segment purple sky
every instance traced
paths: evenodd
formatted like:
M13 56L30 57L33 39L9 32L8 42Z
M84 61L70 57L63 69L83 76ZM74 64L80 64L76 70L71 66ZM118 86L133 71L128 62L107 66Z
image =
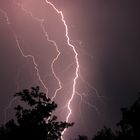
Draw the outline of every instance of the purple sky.
M83 134L91 136L100 128L106 125L110 127L114 127L120 117L120 108L130 105L135 99L140 89L140 61L139 63L140 55L140 42L139 38L140 34L140 16L139 1L121 0L105 0L51 0L56 7L63 12L69 31L71 42L75 47L78 53L78 57L80 66L80 76L77 81L76 90L82 97L82 101L80 96L76 95L71 105L73 112L69 120L76 123L67 133L67 137L72 137L79 134ZM10 27L7 23L3 13L0 12L0 85L0 124L4 123L4 110L12 99L14 93L23 89L38 85L41 87L42 91L47 92L38 79L32 59L23 57L19 50L14 36L12 30L16 33L20 45L25 55L33 55L38 66L40 76L47 87L49 91L49 97L53 96L55 91L58 87L58 83L53 74L51 68L51 63L56 56L57 52L54 45L47 40L41 28L40 23L35 20L11 0L0 0L0 8L6 12L10 22ZM76 67L73 50L67 45L65 35L65 29L60 17L50 6L45 3L45 0L27 0L23 1L21 0L21 3L26 10L31 12L36 18L45 19L43 25L50 38L56 42L59 47L61 54L54 66L55 71L61 82L63 87L56 96L55 100L59 107L56 113L61 120L65 120L68 113L68 109L65 106L72 93L72 85ZM12 107L19 102L14 102L7 111L7 120L13 116L13 112ZM20 2L20 0L15 1Z

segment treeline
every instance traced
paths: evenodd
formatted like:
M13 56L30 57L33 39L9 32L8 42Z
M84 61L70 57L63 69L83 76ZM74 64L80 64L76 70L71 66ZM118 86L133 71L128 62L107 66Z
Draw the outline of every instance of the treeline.
M0 140L12 140L10 139L17 140L61 140L62 138L62 132L67 128L71 127L74 124L60 121L57 120L57 117L52 114L55 109L57 108L57 104L53 101L46 97L45 93L41 92L40 91L39 87L32 87L30 90L26 89L14 95L17 98L22 102L23 102L27 105L23 106L19 105L15 107L16 114L15 115L15 119L13 119L9 121L5 124L1 126L0 127ZM96 133L91 140L140 140L140 93L139 96L137 100L128 108L121 108L122 116L121 120L117 123L115 132L111 128L105 127L103 128ZM87 136L85 136L79 135L78 137L73 140L89 140Z
M116 130L114 131L110 128L106 127L106 126L100 130L93 136L92 140L140 140L140 94L139 92L139 96L137 100L128 108L122 108L121 111L122 116L120 121L116 124ZM88 137L86 136L77 136L79 137L74 140L88 140Z
M39 87L32 87L30 90L26 89L14 95L17 98L21 101L25 103L25 105L23 106L19 105L15 107L16 114L15 115L15 119L13 119L9 121L4 125L0 127L0 140L61 140L61 135L65 128L67 128L73 125L73 123L69 123L65 122L57 121L57 117L52 115L53 111L57 108L57 104L53 101L46 97L45 93L41 92L40 91Z

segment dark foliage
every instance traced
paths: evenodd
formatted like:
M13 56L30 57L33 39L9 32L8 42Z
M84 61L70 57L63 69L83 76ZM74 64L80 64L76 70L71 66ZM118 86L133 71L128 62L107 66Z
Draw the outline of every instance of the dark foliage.
M133 104L133 105L128 108L122 108L121 110L122 114L122 118L119 122L118 124L117 122L117 127L116 131L113 132L111 129L111 128L104 127L104 128L98 131L96 135L95 134L93 138L91 139L94 140L140 140L140 96ZM77 140L88 140L87 136L86 139L83 138L79 136Z
M111 128L104 127L104 128L97 132L98 133L94 136L93 140L114 140L115 137L111 129Z
M140 96L133 104L130 108L123 108L121 109L122 113L122 117L121 121L116 125L121 129L118 131L117 132L117 137L122 140L122 139L135 140L140 140Z
M28 107L26 108L20 105L19 104L16 108L15 106L16 114L16 122L13 120L11 120L4 125L0 127L0 140L12 140L10 139L17 140L61 140L61 134L63 131L65 129L73 125L73 123L62 122L58 122L56 116L52 116L52 113L57 107L56 103L52 101L48 98L46 96L43 92L40 92L39 87L34 88L34 87L29 90L27 89L15 94L15 96L21 98L19 99L28 105Z

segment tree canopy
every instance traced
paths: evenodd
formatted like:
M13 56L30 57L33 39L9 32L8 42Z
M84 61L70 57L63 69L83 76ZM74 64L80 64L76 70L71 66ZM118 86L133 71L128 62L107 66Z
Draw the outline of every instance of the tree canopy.
M30 90L26 89L20 92L15 94L14 96L20 98L20 101L24 101L25 105L19 105L15 107L16 112L15 116L15 120L13 119L9 121L4 125L0 127L0 140L12 140L10 139L17 140L27 140L31 139L36 140L61 140L61 135L64 130L65 129L73 125L73 123L62 122L57 121L57 117L51 114L57 108L57 104L53 101L46 97L45 93L41 92L40 91L39 87L32 87Z
M105 126L100 130L93 136L92 140L140 140L140 93L139 96L137 100L128 108L122 108L121 110L122 114L122 118L121 119L117 124L116 126L117 126L116 130L112 130L112 129ZM77 140L87 140L89 139L85 136L79 136Z

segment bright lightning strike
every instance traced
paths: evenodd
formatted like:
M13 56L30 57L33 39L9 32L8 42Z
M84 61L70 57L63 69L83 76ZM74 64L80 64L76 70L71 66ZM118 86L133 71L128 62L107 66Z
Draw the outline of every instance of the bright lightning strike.
M11 29L14 35L18 48L21 53L23 57L27 58L31 58L35 67L37 74L37 76L39 80L45 89L48 94L48 90L46 86L41 78L41 75L40 77L38 66L33 55L28 55L24 54L24 53L20 45L18 38L13 29ZM6 19L7 24L11 25L9 24L12 24L10 22L7 14L4 10L0 9L0 10L4 15ZM42 22L42 20L39 21Z
M64 16L61 10L60 12L55 6L56 5L54 5L50 2L47 0L46 1L46 3L52 6L55 11L59 14L61 15L61 19L65 27L65 35L67 39L67 44L72 48L75 55L76 66L75 77L73 81L73 89L71 98L69 100L67 105L68 107L69 112L66 118L66 122L68 122L71 114L72 114L72 110L70 106L73 99L75 95L76 91L76 82L79 76L78 71L79 73L79 67L78 54L75 48L70 42L69 33L68 35L69 31L68 33L68 27L64 18ZM66 128L63 132L63 135L64 133L66 130Z
M65 35L67 40L67 44L72 48L75 55L76 68L75 75L73 82L73 90L71 98L69 100L67 106L68 104L69 113L66 118L67 123L68 122L71 114L72 114L72 110L70 106L71 103L73 99L76 92L76 82L79 76L78 71L79 73L79 65L78 54L75 48L75 46L73 46L70 42L69 34L67 33L69 33L68 30L68 26L67 25L63 14L61 10L60 12L55 6L55 5L47 0L45 0L47 4L51 5L49 6L53 6L52 7L57 13L61 15L61 19L65 27Z
M67 123L69 120L69 118L72 112L72 108L71 110L70 105L73 99L76 92L76 82L79 76L78 71L79 73L79 67L78 54L74 46L70 43L70 39L68 33L68 27L64 18L64 16L62 12L63 11L60 11L50 2L46 0L46 3L50 5L57 13L61 15L61 19L65 27L65 34L67 41L68 46L70 46L72 48L75 55L76 68L75 75L73 82L73 90L71 98L69 100L67 106L68 104L69 113L66 118ZM56 96L58 91L61 90L62 86L60 81L56 74L55 73L54 68L54 64L57 60L60 54L60 52L57 45L55 41L51 40L50 39L43 25L44 20L42 19L40 19L34 16L33 15L30 11L28 11L21 5L20 5L22 9L23 10L28 14L34 19L39 22L40 22L42 28L44 33L46 36L48 41L54 44L58 53L58 55L56 56L51 64L52 71L59 84L59 87L55 92L54 96L52 98L53 100Z
M35 67L37 74L37 76L39 80L46 90L48 94L48 90L46 86L42 80L40 75L39 72L38 66L33 55L25 55L23 52L21 47L19 43L18 37L17 37L15 33L15 37L18 48L23 56L23 57L27 58L31 58Z
M51 66L52 72L54 76L58 82L59 86L58 90L57 88L56 90L53 97L52 96L52 101L56 96L58 91L62 89L62 86L60 80L57 76L54 69L54 65L58 58L60 54L60 52L56 43L56 42L50 39L48 34L47 33L43 24L44 23L44 19L40 19L40 18L34 16L31 12L27 10L19 3L14 2L16 3L14 4L16 4L21 7L21 8L24 12L32 17L35 21L39 22L42 30L47 39L47 41L48 41L54 45L58 54L57 55L53 60L51 64ZM46 86L41 79L40 74L39 76L39 72L38 70L38 75L39 79L41 82L43 86L47 91L48 94L48 90ZM25 56L19 44L18 39L16 39L18 46L23 56ZM32 57L35 63L35 60L33 56ZM37 65L38 64L34 63L35 66L37 66ZM38 67L34 67L36 68Z
M70 40L68 32L68 27L64 18L62 11L60 11L50 2L46 0L46 4L50 5L57 13L59 15L61 15L61 21L63 22L65 29L65 38L66 36L68 47L69 45L72 49L75 56L75 61L76 65L75 72L75 76L73 80L72 93L72 94L67 104L67 109L68 107L69 112L66 118L66 122L68 122L71 114L72 114L72 110L70 106L76 92L76 82L79 76L78 74L79 70L79 67L78 54L75 48L70 42ZM52 96L52 101L55 98L58 92L58 91L62 89L61 81L60 80L56 74L54 69L54 65L58 58L60 54L61 54L55 41L51 40L48 35L43 24L44 23L44 19L39 19L41 18L36 17L29 11L25 9L22 5L23 4L18 3L15 1L14 0L15 4L16 4L21 7L21 8L25 13L29 15L35 20L39 22L41 26L43 32L49 42L53 43L53 44L56 48L57 53L58 53L56 57L53 60L51 64L51 66L52 72L57 81L58 81L59 87L55 92L53 98ZM24 53L21 46L19 42L19 39L17 35L13 31L15 38L16 42L19 50L21 53L23 57L27 58L31 58L35 67L37 74L37 76L39 80L48 93L48 90L46 86L40 76L38 66L33 55L28 55L24 54ZM7 20L7 24L10 24L8 17L6 13L7 12L2 11L4 14ZM63 135L66 130L66 128L63 132Z
M90 107L94 109L98 112L97 108L84 99L83 101L83 98L84 94L81 94L77 92L76 88L77 84L77 80L81 80L96 93L97 97L99 97L97 92L95 88L90 85L80 74L80 66L78 57L78 53L75 46L73 45L72 44L69 35L68 25L67 24L64 16L62 11L59 11L54 4L47 0L44 0L46 4L52 8L56 13L60 19L62 23L65 28L65 33L64 37L66 38L66 42L69 47L71 48L74 55L74 62L71 63L67 69L70 69L68 68L75 65L73 64L76 64L74 70L74 76L72 80L72 92L69 99L64 108L67 108L68 112L68 113L65 119L68 123L73 112L72 111L71 105L75 95L77 95L81 98L81 102L82 102ZM51 68L52 73L58 84L58 88L55 90L54 95L50 98L53 100L55 99L58 93L63 88L62 85L61 81L59 78L60 74L59 76L56 74L54 66L57 62L61 53L57 44L55 40L50 39L50 38L45 28L45 20L47 19L43 19L36 16L30 11L25 8L24 7L23 5L15 0L14 0L14 4L19 7L22 11L35 21L38 22L41 28L43 34L46 38L48 42L52 44L54 46L57 53L57 54L53 59L50 66ZM20 39L15 32L14 29L11 29L15 38L16 43L19 50L23 57L27 59L31 59L35 68L37 77L41 84L45 89L48 97L49 90L48 92L48 90L47 86L44 83L41 77L40 72L38 65L34 56L29 54L25 54L23 50L22 44L20 43ZM4 15L7 23L9 25L11 24L8 16L6 12L1 9L0 8L0 13L1 11ZM14 98L10 103L6 110L10 108L11 104L16 100ZM68 129L65 129L62 134L63 136L66 131Z
M46 94L48 94L48 90L46 86L41 78L41 75L40 77L38 66L33 55L28 55L24 54L19 42L18 38L13 29L11 27L11 31L13 32L18 48L21 53L23 57L27 58L31 58L33 63L36 70L37 76L39 80L45 89L46 90ZM6 120L6 116L7 110L11 107L12 103L17 99L15 98L13 98L10 102L8 106L6 107L4 112L5 116L5 122ZM0 10L4 15L6 19L7 24L10 25L11 23L10 22L7 14L4 10L0 9Z

